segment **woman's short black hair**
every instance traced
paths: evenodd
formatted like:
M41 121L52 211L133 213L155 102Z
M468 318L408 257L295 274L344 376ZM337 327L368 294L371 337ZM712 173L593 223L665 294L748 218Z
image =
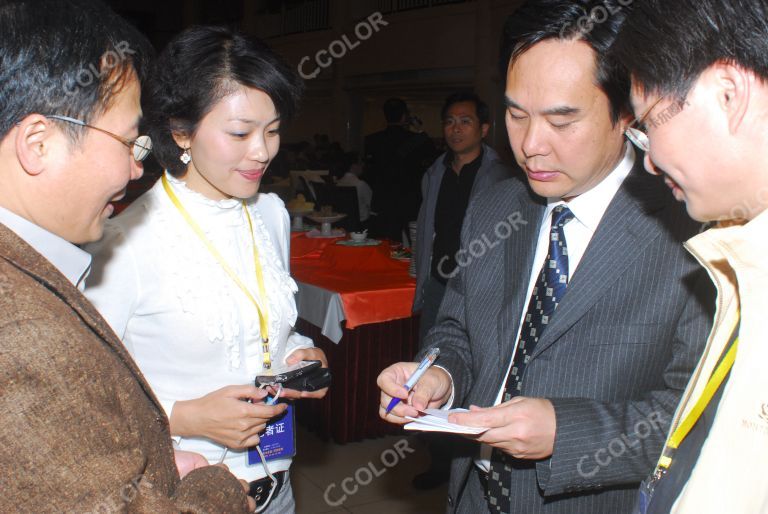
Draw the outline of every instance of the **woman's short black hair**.
M445 119L447 112L452 105L462 102L470 102L474 103L477 117L481 125L490 123L490 111L488 105L480 99L478 95L470 91L462 91L451 94L447 97L441 110L441 119Z
M623 114L631 113L629 101L630 80L627 71L610 58L610 49L627 14L634 0L529 0L507 19L502 36L500 56L500 69L502 76L506 76L509 65L523 53L539 42L551 39L570 40L580 40L589 45L595 53L596 67L596 83L610 100L612 120L615 124ZM678 0L665 0L671 2Z
M15 124L30 114L55 114L79 119L87 123L107 110L121 89L134 75L142 82L149 62L154 52L145 37L101 2L94 0L5 0L0 3L0 32L2 39L0 46L0 139L4 138ZM84 129L74 124L62 123L61 127L75 142Z
M639 2L623 27L612 51L616 59L622 63L645 92L665 95L672 94L682 101L703 71L718 61L730 62L750 70L764 80L768 80L768 3L762 0L644 0Z
M186 166L179 159L182 153L172 136L172 132L193 135L204 116L223 98L241 86L262 90L271 98L283 123L289 121L296 112L302 89L302 83L296 72L259 39L227 27L197 26L186 30L173 39L161 53L152 69L144 97L144 112L147 129L154 143L154 153L159 162L172 174L177 176L184 173Z

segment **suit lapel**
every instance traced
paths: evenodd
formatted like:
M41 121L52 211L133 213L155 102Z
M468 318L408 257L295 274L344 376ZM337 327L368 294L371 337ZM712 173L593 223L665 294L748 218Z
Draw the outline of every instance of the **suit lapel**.
M490 153L490 149L483 145L483 151L484 151L480 168L479 168L470 193L470 198L474 198L478 193L486 189L486 183L489 179L490 165L491 158Z
M663 190L659 189L654 177L646 174L636 166L617 193L605 213L579 265L555 314L532 354L532 359L544 351L556 341L596 303L621 275L630 270L634 261L641 255L644 248L661 235L658 223L652 215L664 206ZM642 158L638 155L638 161L642 169Z
M125 365L135 376L149 397L161 412L163 409L136 364L119 339L114 333L103 318L77 288L46 259L38 252L5 226L0 223L0 255L11 263L24 273L30 276L73 309L87 326L118 356Z
M511 359L521 316L523 309L527 308L527 289L538 236L542 220L546 207L544 200L532 194L526 187L525 192L519 197L523 199L517 204L521 219L528 223L517 232L513 230L511 237L507 239L505 247L504 268L505 274L504 295L502 307L498 323L498 342L500 363L508 363Z

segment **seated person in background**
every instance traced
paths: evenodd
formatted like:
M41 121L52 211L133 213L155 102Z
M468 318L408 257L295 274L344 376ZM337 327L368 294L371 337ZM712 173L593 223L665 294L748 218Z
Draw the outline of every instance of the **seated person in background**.
M371 212L372 190L368 184L359 178L363 171L362 166L358 160L357 155L353 153L345 154L340 166L341 175L335 185L345 187L356 187L359 209L360 221L364 223L370 218Z
M224 468L208 466L188 472L181 480L175 462L167 416L133 360L108 325L81 293L92 258L76 246L101 238L104 222L113 211L110 202L121 198L129 181L142 176L141 161L150 153L152 141L139 136L140 86L152 48L136 30L99 2L83 0L6 0L0 4L0 156L0 409L0 512L92 512L171 513L252 512L254 505L236 479ZM98 70L92 83L82 80L83 70Z
M279 180L288 179L290 174L290 171L287 154L281 149L275 157L273 161L270 165L270 175L275 183Z
M311 169L312 150L309 142L305 141L301 141L294 146L295 150L292 169L299 170L304 170Z
M325 361L324 353L307 338L292 331L298 315L294 299L297 286L289 274L289 218L283 203L275 194L259 194L260 182L279 147L281 124L293 117L301 88L294 71L259 40L225 28L193 27L176 36L161 54L149 78L145 106L149 132L155 142L158 160L167 169L159 182L107 226L103 240L87 249L94 255L93 272L86 292L130 350L170 418L170 429L179 448L200 453L212 464L223 460L236 476L256 486L267 485L267 466L278 480L267 512L282 513L295 511L288 473L291 454L265 463L256 456L247 461L248 449L257 445L268 421L286 411L286 404L265 405L266 391L254 387L254 378L263 371L308 359ZM325 390L313 393L285 392L286 398L323 397Z

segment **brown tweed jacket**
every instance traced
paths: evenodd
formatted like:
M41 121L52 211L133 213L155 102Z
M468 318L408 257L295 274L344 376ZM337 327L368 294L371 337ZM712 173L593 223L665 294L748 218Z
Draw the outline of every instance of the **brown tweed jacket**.
M239 481L221 467L199 468L180 480L175 464L167 418L137 366L107 324L86 299L54 266L6 227L0 223L0 512L47 512L216 513L247 512L247 500Z

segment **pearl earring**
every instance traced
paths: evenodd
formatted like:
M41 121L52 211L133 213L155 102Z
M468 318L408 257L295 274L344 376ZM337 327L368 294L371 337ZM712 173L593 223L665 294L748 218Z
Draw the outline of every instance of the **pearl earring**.
M186 148L180 157L181 162L185 164L186 166L192 159L189 150L189 148Z

